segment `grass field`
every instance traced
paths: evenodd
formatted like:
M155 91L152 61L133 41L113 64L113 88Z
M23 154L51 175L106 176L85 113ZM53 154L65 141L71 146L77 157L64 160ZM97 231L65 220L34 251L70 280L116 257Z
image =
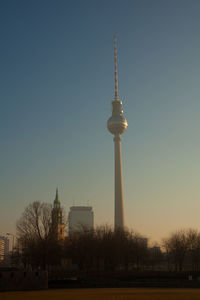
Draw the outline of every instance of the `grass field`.
M41 300L102 300L124 300L128 299L141 300L195 300L200 299L200 289L151 289L147 288L143 289L128 288L120 289L98 289L60 290L35 291L19 292L6 292L0 293L0 300Z

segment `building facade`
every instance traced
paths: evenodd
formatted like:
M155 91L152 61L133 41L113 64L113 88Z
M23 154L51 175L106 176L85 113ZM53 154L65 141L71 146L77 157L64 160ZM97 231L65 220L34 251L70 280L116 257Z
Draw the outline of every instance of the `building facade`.
M7 237L1 236L0 237L0 261L6 260L5 259L6 257L9 253L9 239Z
M79 232L79 231L87 229L90 230L94 228L94 214L93 210L91 206L72 206L71 208L70 206L69 219L68 217L69 223L69 234L71 234L75 232Z

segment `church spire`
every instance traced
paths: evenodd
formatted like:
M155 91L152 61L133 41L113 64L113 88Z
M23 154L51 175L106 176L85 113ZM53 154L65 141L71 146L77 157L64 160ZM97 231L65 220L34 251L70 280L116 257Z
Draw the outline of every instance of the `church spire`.
M58 187L56 190L56 194L54 202L54 207L60 207L60 201L58 193Z

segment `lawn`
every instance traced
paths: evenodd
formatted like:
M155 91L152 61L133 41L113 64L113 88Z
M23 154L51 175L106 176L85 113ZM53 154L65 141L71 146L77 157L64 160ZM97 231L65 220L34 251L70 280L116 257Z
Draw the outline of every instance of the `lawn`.
M143 289L132 288L118 288L120 289L112 288L108 289L94 289L60 290L34 291L20 292L6 292L0 293L0 300L41 300L39 299L46 300L116 300L124 300L128 299L141 300L194 300L200 299L200 289L151 289L147 288Z

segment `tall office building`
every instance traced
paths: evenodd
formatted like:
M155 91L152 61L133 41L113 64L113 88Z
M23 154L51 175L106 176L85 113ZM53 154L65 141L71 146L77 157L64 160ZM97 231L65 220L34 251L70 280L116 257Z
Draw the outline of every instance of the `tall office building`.
M71 208L70 206L69 219L69 234L73 234L72 233L81 231L87 229L85 230L89 229L89 230L94 228L94 214L91 206L72 206Z
M127 129L128 124L126 119L124 118L122 108L122 102L119 98L118 89L118 83L117 60L117 54L116 39L116 35L114 38L114 50L115 72L115 96L112 102L112 115L109 119L107 123L107 128L114 136L115 161L115 212L114 223L115 229L122 229L123 231L124 225L124 213L123 192L122 173L121 150L121 134L125 132Z
M7 237L1 236L0 237L0 261L3 261L5 258L9 253L9 239Z
M58 193L58 187L56 190L56 194L55 199L53 204L52 217L52 221L53 229L56 235L57 239L62 240L60 239L64 239L64 227L65 227L63 222L62 211L61 205Z

